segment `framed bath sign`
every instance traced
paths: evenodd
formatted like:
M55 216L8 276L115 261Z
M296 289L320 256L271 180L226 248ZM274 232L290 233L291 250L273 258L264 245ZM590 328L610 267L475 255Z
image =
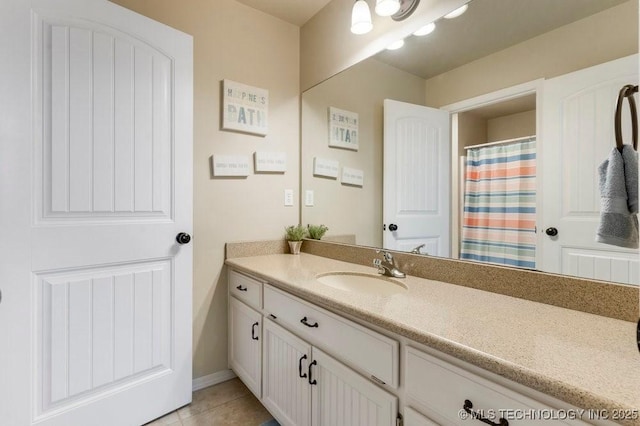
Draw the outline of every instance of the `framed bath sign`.
M225 79L222 84L222 129L266 136L268 131L268 117L269 95L268 90L247 85Z
M359 121L357 113L344 110L333 107L329 107L328 115L329 131L329 146L348 149L357 151L359 147L358 140L358 125Z

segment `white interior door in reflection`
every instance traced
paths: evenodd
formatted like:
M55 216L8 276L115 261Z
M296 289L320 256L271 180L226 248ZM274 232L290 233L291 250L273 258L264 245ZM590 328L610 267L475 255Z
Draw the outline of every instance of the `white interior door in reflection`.
M384 104L384 144L383 219L384 223L383 244L385 248L394 250L411 251L421 246L420 253L438 256L450 257L450 134L449 113L442 110L385 99Z
M632 284L639 284L638 251L595 242L595 238L600 216L600 197L597 168L604 161L615 146L614 127L614 114L619 90L626 84L638 84L638 55L633 55L544 81L542 159L540 170L542 205L538 225L539 246L542 250L538 266L541 270L581 277ZM624 105L622 126L624 143L631 144L631 126L628 106ZM557 236L549 236L544 232L549 228L557 228Z

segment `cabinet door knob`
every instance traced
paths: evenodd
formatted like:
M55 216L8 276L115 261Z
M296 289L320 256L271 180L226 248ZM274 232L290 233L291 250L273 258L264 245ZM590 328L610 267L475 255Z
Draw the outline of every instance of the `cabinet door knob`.
M247 291L247 287L242 287L242 285L239 285L235 288L238 289L240 291L246 292Z
M315 365L317 365L317 361L315 360L309 364L308 371L308 375L309 375L308 379L308 383L311 385L316 385L317 383L318 382L314 379L312 379L312 367Z
M177 234L176 239L177 242L182 245L187 244L191 241L191 236L187 233L183 232L179 232L181 233Z
M313 324L309 324L307 317L305 315L300 321L300 322L308 327L313 328L318 328L319 326L320 325L316 322Z
M465 400L463 407L464 411L469 414L471 418L476 419L484 423L494 426L508 426L509 424L508 420L500 417L499 422L494 422L484 417L478 412L472 410L473 406L472 402L469 400Z
M299 377L302 378L307 378L307 374L302 372L302 361L308 358L306 354L299 359Z
M259 340L259 337L255 335L255 327L259 325L259 322L255 322L252 326L252 333L251 331L252 339L255 340Z

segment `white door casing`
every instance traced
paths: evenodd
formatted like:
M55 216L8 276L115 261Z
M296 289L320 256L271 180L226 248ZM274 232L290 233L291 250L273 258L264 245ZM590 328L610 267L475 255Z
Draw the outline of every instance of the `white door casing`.
M614 113L619 90L626 84L638 84L638 55L633 55L544 81L542 148L540 153L539 184L541 191L541 207L538 219L538 246L541 250L538 267L543 271L631 284L639 284L638 251L594 242L600 217L600 198L597 168L615 146L614 127ZM623 134L626 143L631 143L631 127L626 104L623 113ZM543 232L551 226L558 229L558 237L549 237Z
M178 245L175 239L179 232L192 233L192 37L103 0L12 0L3 2L0 19L3 37L0 49L3 58L0 109L3 120L0 159L2 163L0 226L9 239L0 246L0 253L6 261L0 272L3 297L0 312L2 384L0 391L0 423L10 425L141 424L191 401L192 244Z
M384 102L383 221L387 228L383 232L383 246L388 249L408 251L424 243L421 253L450 257L450 133L449 112L387 99ZM397 225L397 231L389 230L390 224Z

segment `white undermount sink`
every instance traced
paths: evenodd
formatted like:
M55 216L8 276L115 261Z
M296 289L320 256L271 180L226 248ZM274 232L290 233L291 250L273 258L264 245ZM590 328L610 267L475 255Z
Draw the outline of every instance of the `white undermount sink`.
M383 296L388 296L406 291L408 286L398 280L380 275L354 272L330 272L320 274L316 276L317 281L327 286L345 291L369 294Z

